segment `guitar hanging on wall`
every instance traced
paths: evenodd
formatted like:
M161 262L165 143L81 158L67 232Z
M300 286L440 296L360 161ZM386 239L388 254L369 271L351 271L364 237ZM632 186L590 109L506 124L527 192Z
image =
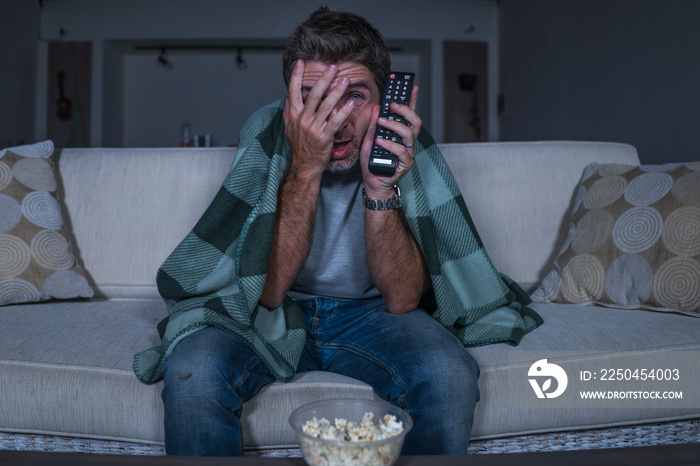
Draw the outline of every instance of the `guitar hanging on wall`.
M57 101L57 115L58 119L63 120L70 120L72 115L71 106L71 100L65 96L63 82L64 84L65 74L63 71L59 71L57 75L60 97Z

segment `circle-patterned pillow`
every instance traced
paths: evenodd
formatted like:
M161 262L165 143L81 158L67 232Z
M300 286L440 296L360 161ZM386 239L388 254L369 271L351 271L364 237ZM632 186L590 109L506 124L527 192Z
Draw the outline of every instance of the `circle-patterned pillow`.
M61 207L55 193L57 186L52 160L54 147L52 141L0 150L0 305L93 296L93 291L77 263L63 219Z
M532 296L534 301L609 305L624 308L642 308L666 311L673 311L700 316L700 162L682 164L648 165L637 166L593 164L587 167L574 195L569 235L550 272Z

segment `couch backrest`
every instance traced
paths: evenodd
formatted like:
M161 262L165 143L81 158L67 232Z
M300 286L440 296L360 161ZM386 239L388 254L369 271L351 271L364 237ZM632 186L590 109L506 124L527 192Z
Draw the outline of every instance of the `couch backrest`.
M60 183L59 194L65 206L67 224L72 234L79 259L98 296L112 298L160 298L155 285L155 276L158 268L194 225L213 198L230 168L236 148L169 148L165 149L63 149L57 163Z
M459 185L481 238L497 270L511 277L528 291L532 291L547 273L569 230L566 220L574 191L585 167L593 162L639 165L638 153L632 145L616 143L554 141L550 142L453 144L441 145L441 149Z
M58 160L59 194L65 206L66 222L73 236L76 252L98 296L113 298L159 298L154 280L158 267L191 229L214 197L229 170L235 154L236 148L99 149L63 149ZM541 280L568 227L563 223L576 185L585 166L593 161L638 164L636 150L629 145L610 143L544 142L526 143L445 144L441 148L461 189L481 237L497 269L513 278L528 290Z

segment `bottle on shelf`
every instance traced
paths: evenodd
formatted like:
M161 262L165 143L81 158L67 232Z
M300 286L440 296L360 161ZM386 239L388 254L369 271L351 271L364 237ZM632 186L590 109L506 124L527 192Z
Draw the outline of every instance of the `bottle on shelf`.
M210 134L195 134L194 137L194 147L211 147L211 138Z
M190 124L188 120L185 120L182 125L181 132L182 130L182 136L181 140L180 147L190 147L194 146L190 138Z

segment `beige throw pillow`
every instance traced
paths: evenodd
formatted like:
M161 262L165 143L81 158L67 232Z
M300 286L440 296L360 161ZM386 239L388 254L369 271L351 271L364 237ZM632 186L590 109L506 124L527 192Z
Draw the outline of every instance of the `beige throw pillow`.
M65 228L60 204L56 196L57 182L54 171L52 158L54 149L52 141L0 150L0 305L93 296L93 291L77 263L71 244L71 240Z
M587 167L576 191L568 237L550 272L532 296L534 301L545 302L600 304L624 308L638 308L679 312L700 317L700 162L681 164L651 165L634 166L593 164Z

